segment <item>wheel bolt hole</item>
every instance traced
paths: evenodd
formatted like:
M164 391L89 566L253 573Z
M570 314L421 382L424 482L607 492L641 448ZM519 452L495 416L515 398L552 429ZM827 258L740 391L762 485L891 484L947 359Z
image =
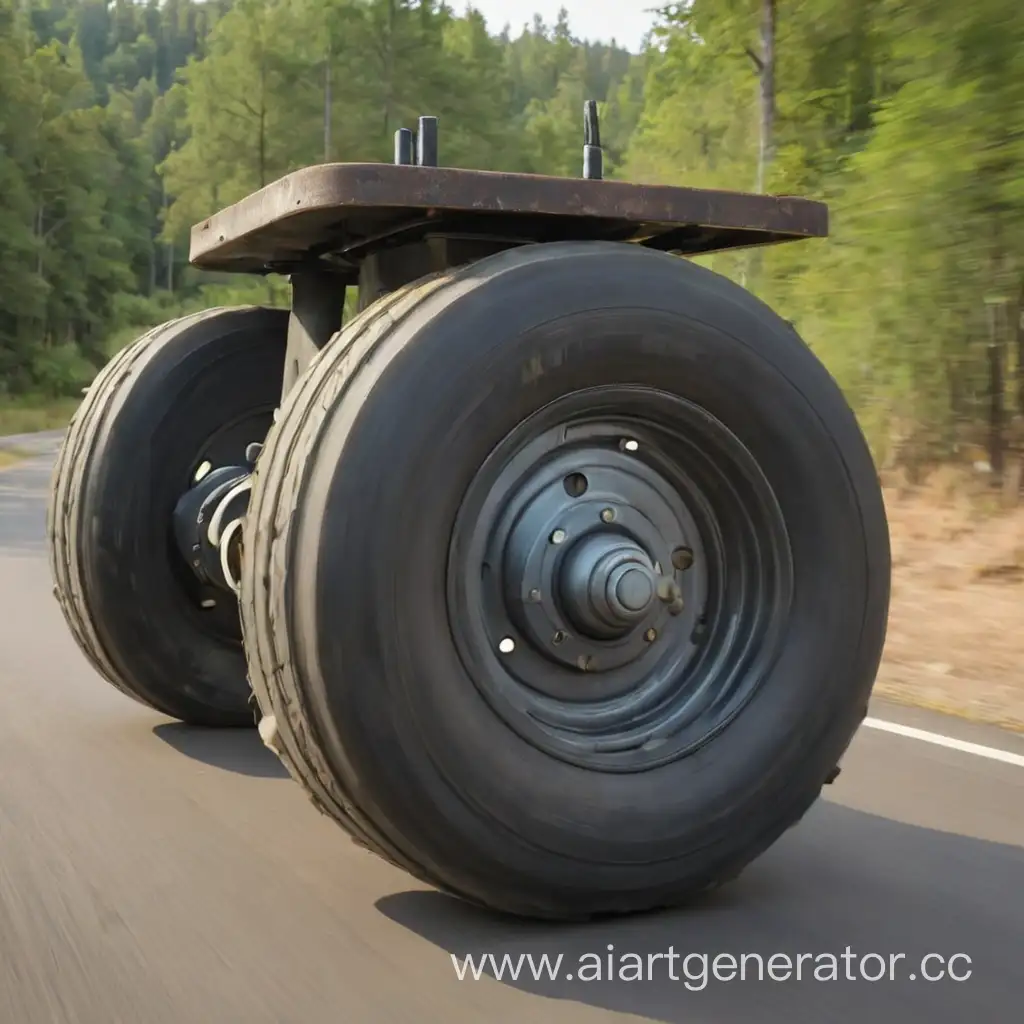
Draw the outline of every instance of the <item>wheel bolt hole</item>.
M564 642L567 637L564 631L559 630L554 633L552 640L554 644L558 645Z
M581 496L587 491L589 484L587 477L581 473L570 473L564 478L563 483L565 491L570 497L577 498Z
M625 438L620 441L620 449L624 451L635 452L639 450L639 442L634 439Z
M498 648L501 653L507 655L512 653L515 649L516 645L514 639L510 637L505 637L498 643Z
M683 572L692 566L694 559L693 550L687 547L682 546L675 549L672 554L672 563L675 569Z

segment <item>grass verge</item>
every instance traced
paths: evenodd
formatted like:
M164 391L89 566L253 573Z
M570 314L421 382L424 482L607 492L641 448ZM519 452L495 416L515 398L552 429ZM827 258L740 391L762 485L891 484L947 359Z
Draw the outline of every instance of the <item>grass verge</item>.
M24 396L19 398L0 399L0 437L62 428L66 426L81 399L77 398L44 399L38 397Z
M0 471L15 465L28 457L27 453L15 448L0 448Z

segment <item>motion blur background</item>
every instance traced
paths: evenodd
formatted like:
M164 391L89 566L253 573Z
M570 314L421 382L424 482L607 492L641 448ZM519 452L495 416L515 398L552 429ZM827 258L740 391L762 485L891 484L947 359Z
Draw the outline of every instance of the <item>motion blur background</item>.
M476 10L424 0L0 0L0 434L61 426L98 365L145 328L182 312L229 301L288 301L285 282L201 276L186 265L190 224L294 168L325 160L389 160L394 130L426 112L440 117L442 164L565 175L580 174L583 100L600 101L608 176L638 181L807 195L827 200L833 212L831 239L708 258L710 266L743 282L792 321L842 384L871 443L886 484L896 556L895 598L882 692L1024 727L1019 627L1024 585L1024 513L1018 508L1024 431L1024 4L1005 0L689 0L654 11L642 0L577 0L566 10L543 0L485 0Z

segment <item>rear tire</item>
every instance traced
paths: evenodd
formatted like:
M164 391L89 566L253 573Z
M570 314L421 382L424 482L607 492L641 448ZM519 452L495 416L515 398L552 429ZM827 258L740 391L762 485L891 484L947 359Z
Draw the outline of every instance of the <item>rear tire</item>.
M341 333L288 397L260 457L244 537L241 608L251 680L262 711L261 733L321 808L364 845L438 888L515 915L570 919L678 904L733 877L804 815L834 771L865 713L884 642L890 571L888 531L877 475L857 423L834 381L787 323L738 286L694 264L630 245L568 243L522 248L404 288L370 307ZM679 607L650 611L649 646L630 653L634 638L589 640L576 671L532 626L534 612L567 617L566 596L552 603L522 579L503 576L523 553L597 534L609 530L685 537ZM538 499L550 493L554 517L537 519L537 546L489 548L535 515L528 503L506 522L490 504ZM559 629L552 646L584 636L580 627Z
M162 325L121 351L98 375L70 424L57 461L48 513L48 535L55 594L74 637L94 669L123 693L164 714L190 724L210 726L254 726L255 719L238 622L237 602L228 592L204 593L172 542L172 512L201 465L243 464L246 443L263 440L280 399L288 318L287 310L250 307L211 310Z

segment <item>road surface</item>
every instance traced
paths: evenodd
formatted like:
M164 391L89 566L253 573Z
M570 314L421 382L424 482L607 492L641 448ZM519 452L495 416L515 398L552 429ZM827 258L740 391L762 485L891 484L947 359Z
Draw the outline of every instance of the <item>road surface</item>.
M690 910L590 926L552 927L502 920L435 894L355 847L310 805L252 733L214 734L176 725L122 697L92 673L65 630L52 596L43 540L44 503L55 440L37 443L38 456L0 474L0 1023L17 1024L407 1024L416 1020L452 1024L577 1024L616 1021L788 1024L954 1024L1020 1021L1024 999L1024 737L879 705L871 716L1008 753L1003 761L871 727L860 730L838 781L805 820L729 889ZM458 981L451 955L563 955L559 978L534 980L528 965L517 978ZM606 957L609 944L617 966L642 960L644 980L567 980L587 953ZM789 956L790 980L757 980L757 960L744 960L745 980L730 979L728 958L746 954ZM876 953L895 969L872 983L880 960L841 959L848 946L854 958ZM926 972L935 977L946 962L961 980L924 981L919 968L927 953ZM718 970L701 989L701 964L691 953L705 953ZM815 964L827 974L836 956L841 980L814 980ZM785 961L775 960L775 975L785 979Z

